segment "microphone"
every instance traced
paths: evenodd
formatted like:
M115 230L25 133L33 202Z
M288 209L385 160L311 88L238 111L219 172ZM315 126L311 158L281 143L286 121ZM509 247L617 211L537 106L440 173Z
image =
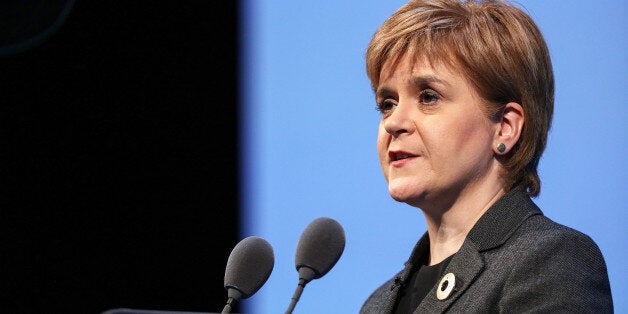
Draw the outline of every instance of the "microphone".
M224 286L227 291L228 299L222 313L231 313L231 304L243 298L248 298L258 291L268 279L274 267L274 253L271 245L263 238L256 236L250 236L240 241L231 252L228 259L225 272L224 282Z
M298 242L295 259L295 264L299 277L299 281L289 306L285 313L288 314L292 313L299 299L306 284L312 280L320 278L326 274L336 263L343 252L345 245L345 234L341 225L333 219L326 217L321 217L312 221L306 228L301 235Z

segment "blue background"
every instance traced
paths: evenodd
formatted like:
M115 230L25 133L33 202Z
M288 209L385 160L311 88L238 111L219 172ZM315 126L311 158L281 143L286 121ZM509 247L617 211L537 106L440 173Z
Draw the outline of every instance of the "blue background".
M243 217L241 237L256 235L267 239L274 247L275 265L271 277L255 295L243 301L244 313L279 313L286 310L298 280L294 264L295 251L300 234L310 221L322 216L334 218L343 225L346 233L346 246L342 257L329 273L307 285L294 313L356 313L371 292L401 268L414 244L426 229L420 210L394 201L389 197L376 155L376 137L379 118L364 67L364 51L375 29L405 1L324 1L251 0L241 2L241 55L240 80L242 105L241 182ZM555 114L548 145L540 164L542 191L536 201L548 217L588 234L598 243L607 262L616 313L628 313L626 233L627 186L626 149L628 42L628 1L523 1L517 1L537 22L547 41L553 61L556 81Z

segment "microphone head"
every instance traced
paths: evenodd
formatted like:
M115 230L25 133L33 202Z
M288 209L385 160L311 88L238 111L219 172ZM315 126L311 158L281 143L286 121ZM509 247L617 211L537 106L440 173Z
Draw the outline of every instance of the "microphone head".
M321 217L312 221L306 228L301 235L297 246L295 262L297 270L300 276L309 277L304 279L308 281L312 279L317 279L323 276L336 264L344 250L345 244L345 234L343 228L336 220L326 217ZM306 267L312 270L302 271L301 267Z
M250 236L240 241L231 252L227 262L224 280L224 287L229 291L230 296L235 295L234 299L243 298L247 298L254 294L262 287L269 277L274 267L274 253L271 245L263 238L256 236ZM236 289L239 293L231 293L232 289Z

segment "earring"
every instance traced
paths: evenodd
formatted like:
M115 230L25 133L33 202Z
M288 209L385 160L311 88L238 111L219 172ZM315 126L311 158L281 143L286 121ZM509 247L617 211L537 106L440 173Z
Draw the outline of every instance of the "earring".
M497 149L500 153L504 153L506 151L506 147L504 143L500 143L497 147Z

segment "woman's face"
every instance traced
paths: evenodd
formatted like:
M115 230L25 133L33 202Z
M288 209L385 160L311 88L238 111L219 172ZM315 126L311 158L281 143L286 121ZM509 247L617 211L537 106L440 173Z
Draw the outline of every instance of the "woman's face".
M393 69L391 62L385 63L380 74L380 83L376 91L377 102L382 118L379 126L377 146L380 163L389 187L389 193L396 200L421 208L442 205L442 201L453 202L464 193L472 193L488 174L494 172L495 167L493 153L494 138L498 124L490 120L481 109L484 102L465 78L455 71L439 64L430 65L426 60L420 59L415 62L410 58L404 56Z

